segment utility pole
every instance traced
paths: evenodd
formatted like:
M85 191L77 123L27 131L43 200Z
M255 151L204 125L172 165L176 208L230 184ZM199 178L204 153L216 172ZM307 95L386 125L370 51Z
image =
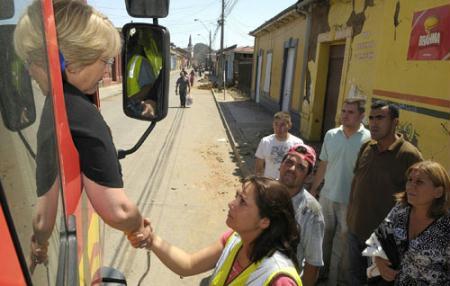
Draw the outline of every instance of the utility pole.
M225 4L225 0L222 0L222 10L220 23L221 27L221 53L222 65L223 82L224 100L225 100L226 93L225 89L226 85L225 74L225 63L224 44L224 16Z
M208 55L209 55L208 57L209 61L208 59L208 64L207 69L208 67L209 72L211 72L212 64L211 49L211 31L209 28L209 51Z

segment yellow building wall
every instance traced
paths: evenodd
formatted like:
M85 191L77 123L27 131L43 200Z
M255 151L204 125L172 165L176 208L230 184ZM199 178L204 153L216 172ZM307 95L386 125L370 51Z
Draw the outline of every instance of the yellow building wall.
M417 0L413 1L401 1L401 7L399 15L399 24L396 30L396 40L392 35L395 31L393 25L388 25L389 16L386 12L395 10L395 3L386 0L383 27L384 35L380 50L380 54L377 68L378 72L375 83L373 93L374 97L394 102L404 106L400 113L400 129L420 150L425 158L435 160L441 163L450 171L450 61L427 61L407 60L407 56L413 16L415 12L450 4L450 0L434 0L424 1Z
M327 20L331 31L318 35L317 46L315 60L308 63L308 67L311 77L310 100L303 103L301 114L301 135L310 140L320 140L321 135L328 130L322 130L323 123L326 86L328 72L329 46L336 44L345 44L345 50L335 122L339 125L339 111L345 97L349 96L370 97L376 75L376 64L378 44L380 40L382 20L377 16L383 13L383 1L374 1L374 6L364 8L364 0L355 0L355 13L365 13L365 21L360 33L356 35L353 27L348 27L347 22L353 12L352 3L347 1L332 1Z
M291 110L299 112L300 84L300 80L304 49L305 20L303 16L299 16L299 17L269 32L265 32L261 33L256 36L254 54L253 76L252 85L252 93L256 93L256 85L255 87L257 72L256 68L257 64L257 56L261 48L263 51L263 56L260 83L260 95L262 95L265 79L267 60L267 54L270 50L272 53L271 77L270 82L269 96L272 101L278 104L281 93L284 53L284 43L290 39L298 40L298 44L296 48L295 65L295 71L293 77L293 82L291 100Z
M420 149L426 159L435 159L450 169L450 97L450 61L407 61L407 55L413 15L417 11L450 4L450 0L401 0L397 27L393 26L397 1L379 0L373 1L373 6L365 6L365 0L355 0L355 13L364 13L365 19L360 33L355 36L355 27L348 27L347 23L353 10L351 1L336 0L331 2L328 16L329 32L318 35L316 54L313 61L308 62L308 68L311 76L310 99L303 102L301 110L301 133L304 138L311 140L320 140L325 99L329 46L338 43L346 43L343 69L340 86L336 118L336 125L338 125L340 106L346 96L363 96L367 98L366 111L370 112L370 103L375 99L383 99L399 104L401 108L399 130Z

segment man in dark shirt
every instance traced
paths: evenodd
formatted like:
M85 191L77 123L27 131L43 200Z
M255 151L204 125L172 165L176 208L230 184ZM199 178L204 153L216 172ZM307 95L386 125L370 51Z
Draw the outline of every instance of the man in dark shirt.
M422 155L415 146L405 140L401 134L395 132L399 119L399 111L397 106L381 101L372 103L369 119L369 127L372 139L362 145L355 166L347 215L348 233L348 244L350 264L350 285L363 285L367 283L366 270L368 265L367 259L360 254L365 247L365 241L388 213L394 204L394 194L403 190L406 181L405 176L406 170L413 164L422 160Z
M181 107L186 107L186 95L190 93L190 85L189 80L187 76L187 72L186 71L182 71L181 73L180 71L180 76L177 80L176 82L176 86L175 93L178 94L178 90L179 90L180 102Z

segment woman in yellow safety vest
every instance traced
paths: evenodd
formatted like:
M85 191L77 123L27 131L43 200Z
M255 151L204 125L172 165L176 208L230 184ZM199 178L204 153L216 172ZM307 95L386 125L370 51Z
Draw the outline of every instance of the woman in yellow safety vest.
M231 229L223 234L220 239L213 244L194 253L190 254L170 244L154 234L148 239L146 247L154 252L163 263L174 272L182 276L188 276L198 274L214 268L209 285L215 286L230 285L242 285L259 286L264 285L281 286L302 285L298 272L298 262L296 256L296 250L299 240L295 216L290 197L285 187L277 181L263 177L251 176L243 180L242 189L237 191L235 198L230 204L226 223ZM141 246L137 233L128 237L133 246L137 247ZM146 227L150 227L148 219Z

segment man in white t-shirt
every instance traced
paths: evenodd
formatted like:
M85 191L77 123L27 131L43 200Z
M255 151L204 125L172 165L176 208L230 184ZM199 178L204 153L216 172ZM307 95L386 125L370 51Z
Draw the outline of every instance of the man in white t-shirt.
M262 138L257 149L256 154L255 171L256 175L263 176L271 178L278 179L279 175L279 170L281 162L284 156L291 147L297 144L303 144L303 141L299 138L289 133L290 128L292 127L292 123L290 115L288 112L278 112L274 115L273 126L274 134Z

